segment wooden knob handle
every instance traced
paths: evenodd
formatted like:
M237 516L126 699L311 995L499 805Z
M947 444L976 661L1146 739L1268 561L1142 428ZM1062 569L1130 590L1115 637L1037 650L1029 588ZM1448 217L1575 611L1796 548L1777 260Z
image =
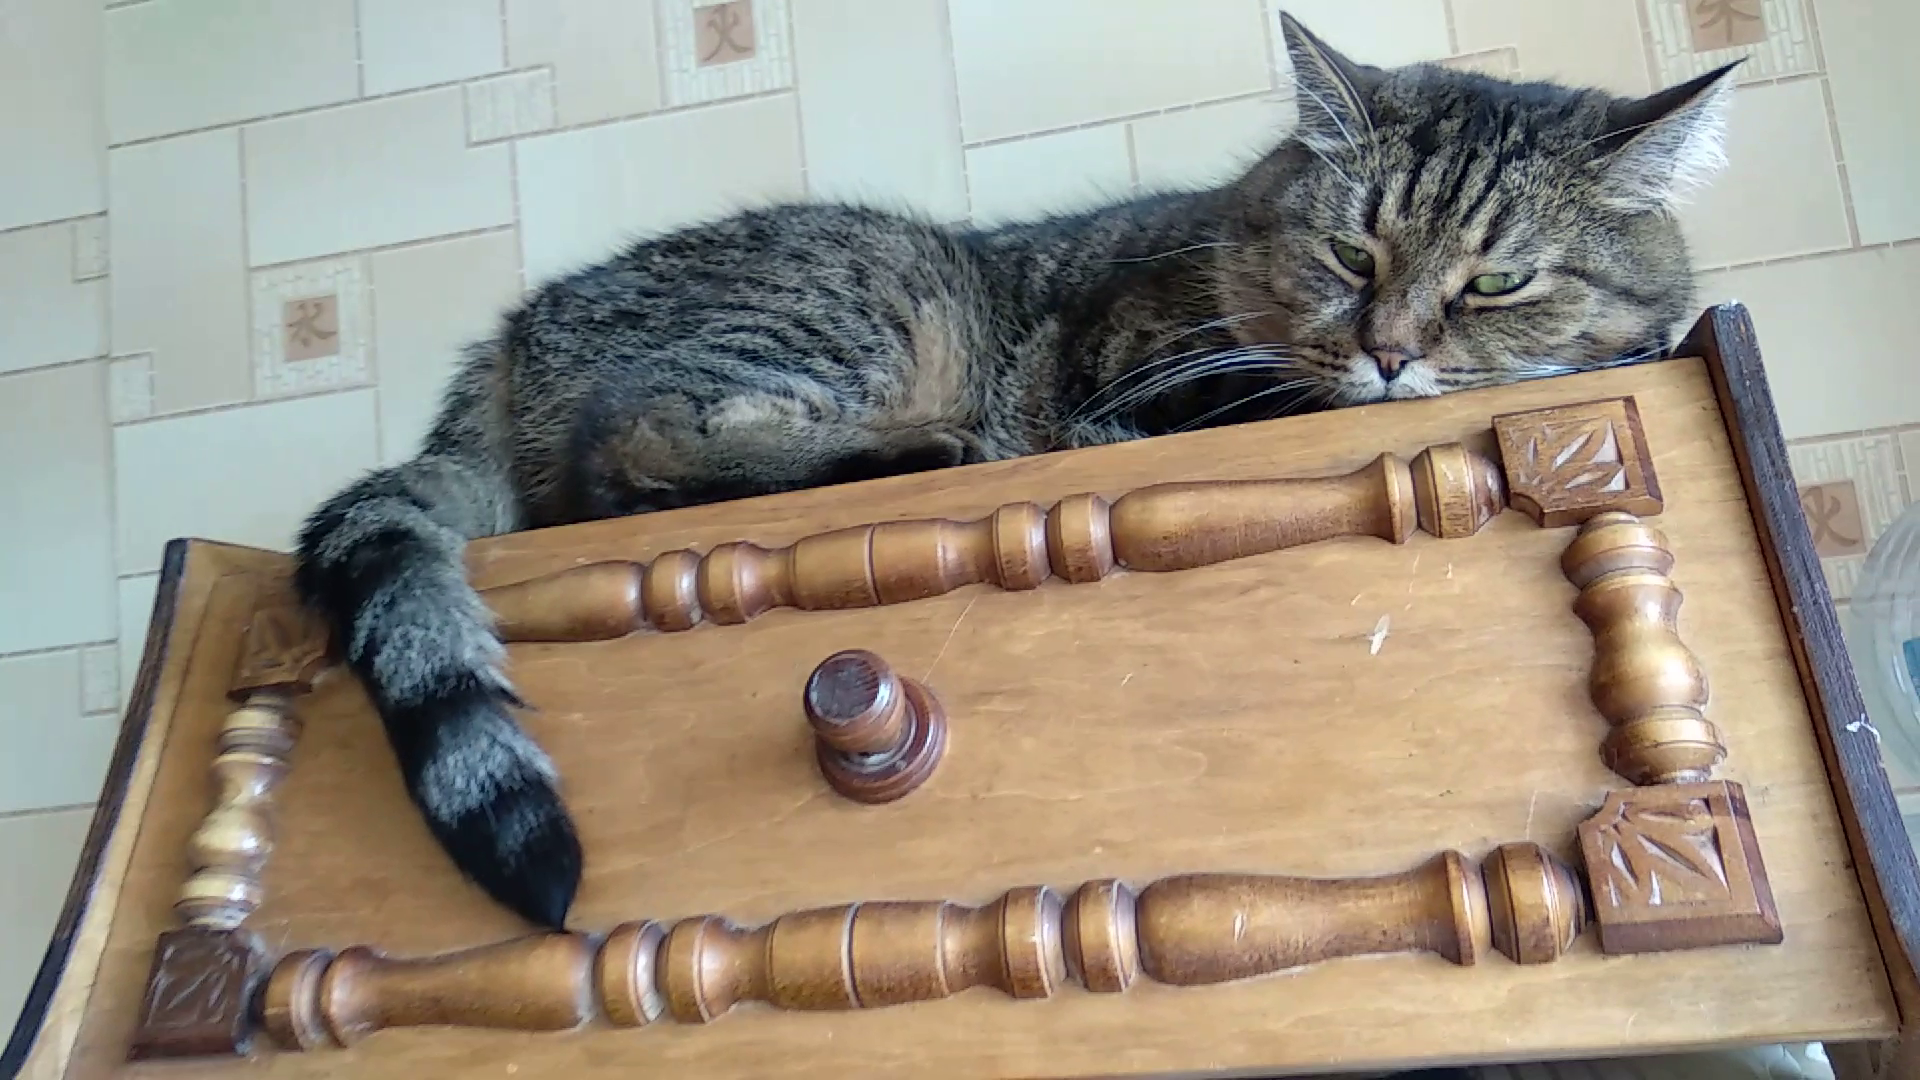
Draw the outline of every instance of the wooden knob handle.
M815 734L819 770L834 789L849 798L866 803L883 803L900 799L924 783L937 767L946 747L946 718L937 700L921 683L898 676L882 658L865 650L846 650L829 657L814 669L803 690L803 709Z
M1477 942L1488 937L1486 905L1477 874L1459 852L1447 851L1408 873L1368 879L1319 879L1223 874L1190 875L1159 880L1139 893L1137 917L1142 967L1153 980L1176 985L1213 984L1268 974L1339 957L1413 951L1433 951L1460 965L1477 961Z

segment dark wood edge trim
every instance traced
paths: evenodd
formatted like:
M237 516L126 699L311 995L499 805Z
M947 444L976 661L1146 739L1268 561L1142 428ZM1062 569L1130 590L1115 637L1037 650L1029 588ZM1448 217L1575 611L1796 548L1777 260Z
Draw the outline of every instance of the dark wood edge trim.
M141 664L106 773L101 794L56 926L0 1060L0 1077L16 1078L30 1056L66 969L76 938L93 898L106 849L120 819L121 810L148 727L161 676L166 663L181 586L192 541L174 539L165 548Z
M1860 724L1867 714L1836 611L1803 512L1750 316L1740 304L1726 304L1706 310L1678 351L1706 358L1803 685L1814 708L1816 732L1855 852L1855 871L1868 895L1881 947L1905 1029L1920 1023L1920 867L1899 812L1875 735Z

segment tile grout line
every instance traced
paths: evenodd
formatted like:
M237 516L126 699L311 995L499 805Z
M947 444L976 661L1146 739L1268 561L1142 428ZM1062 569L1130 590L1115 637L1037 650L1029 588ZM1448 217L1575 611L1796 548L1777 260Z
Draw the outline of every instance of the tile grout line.
M366 96L366 68L364 54L363 29L363 0L353 0L354 43L356 71L356 97L363 100Z
M116 429L142 426L167 421L256 408L264 408L287 402L300 401L376 389L371 383L320 387L266 398L226 402L157 414L113 425ZM120 576L128 577L152 574L154 570L128 571Z
M949 82L950 94L953 110L953 131L960 158L960 172L966 220L971 221L973 214L973 196L970 169L967 165L965 143L965 120L961 95L958 87L957 52L952 21L952 0L938 0L940 10L939 27Z
M320 254L261 264L249 267L250 271L264 271L286 269L314 263L364 256L379 255L419 247L495 234L516 228L513 224L485 226L410 240L343 251Z
M1828 249L1824 250L1700 268L1697 273L1701 275L1723 273L1810 261L1856 254L1903 249L1920 244L1920 237L1910 237L1902 240Z
M93 802L63 804L8 811L0 811L0 822L19 820L37 816L49 816L57 814L93 809L97 804ZM152 2L152 0L137 0L138 3Z
M1824 42L1814 4L1809 0L1799 5L1812 47L1814 61L1821 83L1822 101L1828 124L1828 132L1841 188L1841 193L1851 241L1855 249L1862 246L1857 217L1857 213L1845 151L1832 94L1831 73L1824 50Z
M3 227L0 227L0 237L32 230L65 226L73 226L94 218L106 219L108 213L104 210L91 213Z
M108 144L108 150L129 149L173 139L225 130L298 118L331 111L463 88L471 84L516 75L536 72L552 65L535 65L525 68L496 72L402 89L214 123ZM651 114L643 113L621 119L632 119ZM155 0L140 0L144 3Z
M1037 139L1051 136L1195 111L1211 107L1266 99L1287 100L1293 97L1290 92L1270 88L1107 117L1095 120L980 140L963 144L963 149L972 150Z
M73 367L99 361L110 361L114 358L112 353L50 362L8 371L0 371L0 380L42 372Z
M86 641L52 646L46 646L0 653L0 662L46 656L67 652L79 652L86 649L108 646L118 646L118 637L111 639Z

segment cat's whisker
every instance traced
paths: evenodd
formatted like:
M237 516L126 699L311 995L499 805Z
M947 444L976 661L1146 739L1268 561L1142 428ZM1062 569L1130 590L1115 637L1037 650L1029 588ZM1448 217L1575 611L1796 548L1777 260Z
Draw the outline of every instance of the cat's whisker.
M1076 419L1104 397L1116 392L1130 384L1165 371L1169 365L1210 353L1210 347L1202 347L1148 361L1124 373L1090 395L1065 418L1067 422ZM1149 351L1156 351L1167 343L1208 328L1216 323L1255 317L1254 312L1244 316L1233 316L1186 331L1156 345Z
M1195 357L1176 367L1168 368L1163 365L1152 371L1144 384L1133 386L1120 396L1124 399L1133 397L1145 390L1148 397L1153 393L1148 388L1162 381L1180 378L1191 371L1215 364L1225 358L1241 356L1276 355L1285 351L1281 346L1254 345L1238 347L1227 350L1194 350L1180 357ZM1104 403L1098 411L1105 412L1113 411L1112 403ZM1124 380L1116 380L1113 386L1117 386ZM1143 365L1144 369L1154 365Z
M1200 379L1229 373L1236 374L1264 371L1297 371L1297 365L1275 361L1271 352L1252 349L1241 349L1206 358L1206 363L1188 365L1178 372L1171 373L1147 385L1137 388L1096 415L1095 419L1116 414Z
M1186 422L1172 429L1174 433L1186 432L1202 426L1216 417L1261 399L1277 394L1296 390L1311 384L1316 380L1304 378L1282 382L1252 394L1246 395Z
M1193 244L1152 255L1133 257L1125 257L1106 260L1110 265L1152 262L1197 251L1237 247L1242 245L1231 241L1210 241Z

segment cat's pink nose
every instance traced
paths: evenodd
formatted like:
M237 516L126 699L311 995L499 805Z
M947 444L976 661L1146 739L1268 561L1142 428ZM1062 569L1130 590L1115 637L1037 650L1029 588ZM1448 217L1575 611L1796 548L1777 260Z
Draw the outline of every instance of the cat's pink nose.
M1404 367L1419 359L1419 354L1416 350L1385 348L1377 348L1370 351L1382 378L1389 382L1396 378Z

